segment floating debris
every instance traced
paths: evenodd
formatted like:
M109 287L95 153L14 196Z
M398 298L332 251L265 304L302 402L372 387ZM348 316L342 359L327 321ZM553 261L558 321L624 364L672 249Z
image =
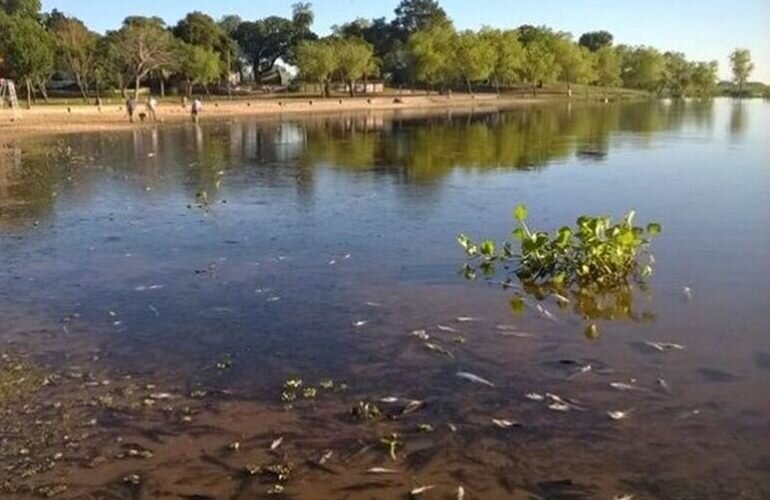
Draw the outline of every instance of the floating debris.
M250 464L249 464L245 466L245 471L247 475L254 476L258 475L262 472L262 468L256 465Z
M240 447L240 442L236 441L228 444L227 447L228 450L236 452L239 451Z
M421 495L426 492L435 488L435 485L429 485L427 486L423 486L415 488L410 491L410 496L412 497L416 497Z
M416 337L424 341L426 341L430 339L430 337L424 329L417 329L419 330L414 330L409 334Z
M454 355L450 351L443 347L435 343L425 342L425 347L432 351L439 353L448 357L454 359Z
M513 427L519 427L523 426L518 422L504 419L492 419L492 423L498 427L504 429L510 428Z
M455 373L457 377L467 380L471 382L489 386L490 387L496 387L493 383L483 378L471 373L467 372L461 372L463 371Z
M365 472L368 474L396 474L400 472L398 470L380 467L372 467Z
M626 410L624 411L607 411L607 416L611 419L615 421L623 420L627 418L631 415L632 410Z
M684 350L685 348L684 346L679 344L667 342L660 342L646 341L644 344L658 351L663 352L671 350Z
M285 489L283 485L277 484L272 484L265 492L269 495L276 495L284 493Z
M272 442L270 446L270 451L274 451L278 449L280 447L284 440L283 435Z
M366 421L378 419L382 416L381 410L374 404L369 402L359 401L359 403L350 410L350 414L357 419Z
M426 433L430 433L434 431L435 430L432 424L418 424L417 429L420 432Z

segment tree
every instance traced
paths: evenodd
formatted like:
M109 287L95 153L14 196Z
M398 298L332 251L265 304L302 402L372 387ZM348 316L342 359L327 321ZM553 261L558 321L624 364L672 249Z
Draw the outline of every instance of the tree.
M25 84L27 96L27 106L31 107L33 84L37 84L44 90L43 83L53 71L54 63L54 42L50 35L36 19L17 15L10 16L0 13L0 54L4 54L3 65L3 72L8 74L13 78Z
M670 52L663 53L664 65L664 69L661 78L661 82L659 86L659 92L667 92L669 96L680 98L686 95L691 85L692 73L694 65L688 61L682 52Z
M13 15L17 15L23 17L37 18L41 8L41 0L0 0L0 13L4 13L10 16Z
M75 79L84 101L89 103L88 92L89 84L95 65L98 35L88 30L82 21L74 17L58 16L49 17L48 27L49 31L53 36L59 58L64 68L71 72Z
M733 82L738 86L738 93L742 93L744 86L755 67L751 60L751 55L748 49L737 48L730 55L730 59L733 76Z
M336 68L342 78L349 86L349 90L351 97L355 95L355 82L376 69L376 65L372 46L363 40L354 38L336 40L333 48L336 61Z
M454 38L454 63L456 66L454 73L458 74L465 82L469 93L473 93L472 82L477 81L486 80L491 74L494 68L495 60L495 52L488 39L472 31L468 30L457 34Z
M437 24L444 24L449 22L449 17L436 0L402 0L394 11L395 17L392 24L400 34L400 40L405 41L413 34L418 31L427 29Z
M138 98L141 81L152 72L165 68L173 67L176 63L173 37L164 27L164 22L160 18L128 17L124 22L122 27L113 39L115 54L118 59L117 65L124 68L134 83L134 97Z
M491 77L494 81L497 92L499 93L501 84L508 85L517 80L524 62L525 55L524 50L518 38L518 33L514 30L501 30L486 28L481 31L481 36L486 38L492 49L493 53L493 65L491 73Z
M209 15L196 11L188 14L181 20L177 24L172 30L174 36L186 43L209 49L225 54L227 50L228 44L226 39L227 35L220 25L215 22Z
M218 22L219 27L223 30L223 32L229 36L231 36L237 28L243 21L241 17L237 15L224 15Z
M454 67L452 63L453 56L455 32L453 27L447 23L434 25L422 31L418 31L411 36L408 43L410 53L415 63L415 75L418 80L431 86L442 83L447 84L454 75Z
M691 79L691 88L690 93L699 97L709 97L713 95L717 87L718 71L718 61L711 61L709 62L697 62L692 70Z
M558 78L567 84L569 90L572 83L588 83L595 78L593 54L585 47L579 46L573 43L571 39L565 36L554 37L551 43L556 65L558 66Z
M586 48L592 52L596 52L605 47L609 47L612 45L614 38L612 34L607 31L602 30L600 31L596 31L584 33L579 39L578 45Z
M203 85L207 93L209 84L217 81L222 73L222 62L220 56L213 49L191 44L182 43L179 49L182 62L180 68L180 72L184 77L187 83L187 95L191 97L193 85Z
M617 49L623 54L622 67L622 76L624 87L634 88L651 91L657 90L663 75L665 62L660 52L653 48L641 46L632 49L622 46Z
M596 83L602 87L615 87L622 84L621 75L621 64L620 57L617 51L609 46L605 46L596 51L595 56L595 69Z
M328 40L310 41L307 40L300 43L297 48L297 64L301 75L304 80L321 84L323 88L322 94L326 97L330 97L330 92L329 85L331 76L337 68L337 64L335 52L335 47Z
M536 95L536 88L544 83L555 80L559 72L559 68L556 62L555 55L546 42L532 40L525 49L525 57L524 64L522 68L522 74L525 80L532 85L533 95Z

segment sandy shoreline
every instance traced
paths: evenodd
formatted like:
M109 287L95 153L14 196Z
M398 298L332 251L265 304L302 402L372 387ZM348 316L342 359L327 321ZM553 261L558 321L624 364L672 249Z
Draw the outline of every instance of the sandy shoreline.
M523 105L539 102L552 101L553 97L539 99L514 96L483 95L478 96L456 95L451 98L444 96L405 96L397 98L402 102L397 102L395 96L385 96L369 98L319 99L264 99L205 102L201 122L235 116L276 117L287 115L345 112L443 109L481 107L497 107ZM105 131L127 130L155 125L148 121L141 123L138 119L132 124L128 120L122 105L107 105L100 107L79 104L70 106L62 105L35 106L31 110L23 109L17 111L16 116L8 109L0 109L0 139L19 138L23 137ZM178 104L162 103L158 110L158 120L162 123L178 123L191 120L189 109Z

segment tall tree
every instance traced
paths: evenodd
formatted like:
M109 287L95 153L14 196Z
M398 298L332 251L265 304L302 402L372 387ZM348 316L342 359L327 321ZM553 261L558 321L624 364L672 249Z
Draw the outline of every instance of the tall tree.
M400 33L401 41L405 41L415 32L426 29L436 24L443 24L449 21L449 17L436 0L401 0L395 11L395 17L393 21L393 25Z
M122 27L113 39L115 44L114 48L122 66L127 69L134 84L134 97L138 98L141 81L151 73L164 68L169 68L177 65L174 43L171 33L165 29L164 22L160 18L128 17L124 22Z
M536 89L544 83L551 82L555 80L559 72L559 68L554 54L546 41L533 40L526 46L524 63L522 69L522 74L524 78L532 87L533 94L536 95Z
M208 95L209 90L208 85L218 80L222 72L222 62L220 56L212 49L197 45L182 43L178 50L181 57L181 65L179 69L180 73L184 77L187 84L187 95L191 97L193 85L203 85Z
M571 89L571 83L577 83L584 84L594 80L595 76L594 69L594 58L592 53L585 47L577 45L569 38L565 36L561 36L553 39L551 45L555 59L555 62L558 67L559 80L567 84L568 89Z
M329 85L331 77L337 67L335 48L333 44L327 40L311 41L307 40L300 43L297 48L297 64L302 78L306 81L318 83L322 85L322 92L325 97L329 97L330 93Z
M718 61L711 61L709 62L697 62L692 70L691 81L691 93L699 97L709 97L714 94L717 86L718 72Z
M737 48L730 55L730 59L733 76L733 82L738 86L738 93L742 93L744 86L755 67L751 60L751 55L749 49Z
M447 23L440 23L415 33L409 38L409 52L415 63L415 75L418 80L431 86L439 84L446 84L453 78L455 67L452 63L453 56L455 32L453 27Z
M584 33L579 39L579 45L586 48L592 52L596 52L605 47L609 47L612 45L614 38L610 32L603 30L599 31L596 31Z
M63 16L50 16L48 23L48 30L53 36L59 58L64 68L71 72L75 79L84 101L88 104L89 100L88 94L89 84L92 77L97 55L97 47L98 35L88 30L84 23L75 17L69 17Z
M358 38L349 38L336 41L334 45L334 50L337 70L345 83L349 86L349 90L351 97L355 95L355 86L357 81L376 69L376 65L372 46L363 40Z
M660 52L653 48L642 46L630 49L620 46L619 51L623 54L622 67L622 77L624 86L639 89L650 91L656 91L663 75L665 62Z
M615 87L621 85L622 81L621 76L621 65L620 56L616 50L609 46L605 46L596 51L595 68L596 83L602 87Z
M45 82L53 70L54 64L54 43L52 37L35 18L16 15L9 16L0 12L0 54L4 54L3 65L3 73L7 73L12 78L26 85L27 105L31 106L33 85L38 84L43 90Z
M497 92L500 93L500 85L509 85L513 82L518 80L525 56L523 47L519 41L517 31L513 30L502 30L486 28L481 31L481 36L485 37L492 48L493 52L493 68L490 76L494 81Z
M663 54L664 63L664 67L659 88L660 93L664 92L673 97L680 98L686 95L691 85L692 75L694 65L688 61L683 53L670 51Z
M455 73L461 77L466 85L469 93L473 93L472 83L475 81L480 81L488 79L494 69L495 59L495 52L488 39L472 31L469 30L458 33L454 38L454 55Z
M41 7L41 0L0 0L0 11L8 15L16 15L24 17L31 17L35 18L38 17Z

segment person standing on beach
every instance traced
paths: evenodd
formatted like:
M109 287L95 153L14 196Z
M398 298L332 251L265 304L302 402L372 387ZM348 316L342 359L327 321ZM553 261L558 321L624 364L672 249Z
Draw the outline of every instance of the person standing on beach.
M202 104L201 99L197 98L193 101L191 108L191 113L193 122L197 123L199 119L199 116L202 111Z
M126 109L130 122L133 123L134 119L134 115L136 108L136 102L134 98L129 97L126 101Z
M147 113L149 118L154 122L158 121L157 120L156 110L157 110L158 103L157 99L152 95L148 100L146 107L147 107Z

